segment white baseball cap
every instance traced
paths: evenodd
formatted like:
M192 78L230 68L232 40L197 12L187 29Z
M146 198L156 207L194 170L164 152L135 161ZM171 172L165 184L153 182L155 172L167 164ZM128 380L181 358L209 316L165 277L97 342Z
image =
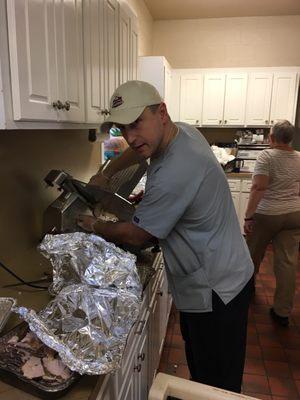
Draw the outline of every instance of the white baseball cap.
M162 102L161 96L153 85L143 81L133 80L120 85L113 94L110 100L109 115L107 119L102 123L100 128L102 132L107 132L112 126L115 123L122 125L126 125L132 123L140 116L147 106L158 104Z

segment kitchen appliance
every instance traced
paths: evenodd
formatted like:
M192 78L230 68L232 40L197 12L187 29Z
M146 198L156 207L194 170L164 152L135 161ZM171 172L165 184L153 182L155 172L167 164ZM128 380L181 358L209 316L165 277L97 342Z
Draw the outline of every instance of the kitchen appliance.
M253 173L254 171L255 163L258 156L262 150L269 148L269 144L247 144L243 143L245 144L238 144L237 151L236 160L236 164L235 168L236 172L244 172Z
M130 221L136 208L130 202L126 200L144 174L148 166L146 161L136 162L128 166L128 163L123 163L122 156L116 159L109 160L102 165L99 172L109 178L106 186L89 185L83 182L77 180L67 173L60 170L51 170L44 180L48 186L57 186L59 191L63 191L60 195L46 210L43 217L43 236L48 233L63 233L74 232L80 230L77 224L77 217L82 214L93 214L98 217L101 211L114 214L121 221Z

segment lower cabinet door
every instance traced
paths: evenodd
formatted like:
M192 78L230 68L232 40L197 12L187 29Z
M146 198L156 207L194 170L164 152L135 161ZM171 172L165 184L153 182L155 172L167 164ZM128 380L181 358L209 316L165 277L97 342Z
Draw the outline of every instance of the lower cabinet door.
M148 368L149 364L148 355L149 354L148 349L148 330L146 330L140 346L137 352L135 360L134 371L135 378L134 379L136 389L135 393L136 395L135 399L138 400L148 399Z
M243 229L244 224L244 219L247 206L250 194L249 192L245 193L241 193L240 204L240 224L242 232L243 234L244 228Z
M124 392L120 398L120 399L125 400L136 400L138 399L135 394L135 378L134 374L132 374L129 379L125 388Z

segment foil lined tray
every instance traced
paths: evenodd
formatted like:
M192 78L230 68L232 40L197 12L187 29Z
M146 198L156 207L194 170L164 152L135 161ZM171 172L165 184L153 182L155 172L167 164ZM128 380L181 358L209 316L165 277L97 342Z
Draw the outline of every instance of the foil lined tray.
M21 340L29 331L28 323L22 322L6 334L0 338L0 376L2 380L11 385L36 396L42 399L56 399L65 394L80 377L76 372L70 371L70 377L62 382L56 381L58 380L49 381L42 378L30 379L23 375L21 367L24 362L22 359L22 352L27 351L32 356L41 357L42 352L47 348L44 344L44 349L24 349L8 344L9 340L16 336Z
M15 304L16 303L15 299L7 297L1 297L0 300L0 332L2 331L11 313L12 308Z

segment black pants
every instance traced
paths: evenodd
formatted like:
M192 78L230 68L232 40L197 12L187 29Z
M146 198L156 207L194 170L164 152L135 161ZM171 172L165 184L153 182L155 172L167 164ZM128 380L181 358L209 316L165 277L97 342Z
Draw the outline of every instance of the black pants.
M213 311L204 313L194 313L180 312L180 323L182 335L185 342L185 348L187 361L192 380L198 382L240 393L244 366L246 346L248 311L249 305L253 288L253 280L252 278L239 294L229 303L226 306L214 291L212 297Z

